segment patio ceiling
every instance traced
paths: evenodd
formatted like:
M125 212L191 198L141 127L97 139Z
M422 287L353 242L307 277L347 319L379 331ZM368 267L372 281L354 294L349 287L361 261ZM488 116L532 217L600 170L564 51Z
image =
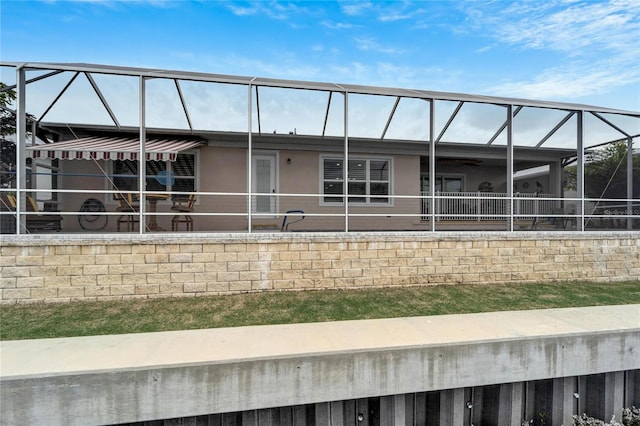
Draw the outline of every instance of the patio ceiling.
M343 95L349 95L348 137L385 141L401 140L428 141L431 133L436 144L447 143L490 145L506 145L507 106L513 107L514 128L524 133L515 137L514 145L537 149L564 148L564 141L575 138L577 113L582 112L600 127L602 135L584 145L592 146L622 139L635 138L640 134L640 112L578 104L421 90L237 76L191 72L90 64L1 62L0 65L20 68L39 73L26 81L28 88L44 80L71 76L60 90L52 93L52 100L46 104L37 118L39 123L46 119L49 125L57 121L47 117L83 75L104 123L119 131L139 124L125 121L137 118L136 98L125 106L135 111L118 111L116 97L108 96L106 84L100 84L98 76L117 76L141 79L162 94L150 101L145 98L149 112L144 127L154 127L153 114L156 110L158 124L166 131L183 129L193 134L206 132L247 133L247 88L251 88L252 133L264 135L274 133L285 134L341 137L344 133L343 122L347 106ZM245 87L244 91L235 89L207 98L200 86L189 87L195 83L218 83L216 87ZM433 129L429 129L429 108L435 108L437 117ZM79 121L78 127L97 124ZM132 92L138 89L135 79ZM597 134L589 130L587 137ZM57 123L70 123L68 119Z

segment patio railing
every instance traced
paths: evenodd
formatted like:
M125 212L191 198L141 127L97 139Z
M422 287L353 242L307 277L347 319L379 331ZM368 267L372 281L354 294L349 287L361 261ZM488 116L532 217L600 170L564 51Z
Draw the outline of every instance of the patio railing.
M0 188L0 234L20 233L24 234L48 232L125 232L117 226L124 218L133 225L126 227L126 232L153 233L160 231L234 232L355 231L472 230L537 230L552 229L575 230L640 230L640 201L636 199L596 199L554 196L549 194L517 193L511 197L505 193L467 192L438 192L432 196L425 193L418 195L388 195L389 203L373 204L368 200L379 196L364 196L356 202L323 204L323 194L277 193L268 194L274 200L269 212L259 212L255 202L248 213L250 194L244 193L197 191L195 207L188 214L196 227L173 227L173 220L177 212L171 209L173 197L190 195L184 192L120 191L119 194L130 194L136 201L138 209L123 211L114 200L116 191L95 189L90 194L85 190L64 189L28 190L22 191ZM163 196L156 206L150 201L157 196ZM345 199L345 195L331 195L337 199ZM30 198L36 202L27 203Z
M435 215L436 220L462 220L466 221L473 220L479 221L494 220L502 220L509 215L509 195L505 193L469 192L436 192L434 197ZM556 196L551 194L517 193L514 196L513 215L532 217L553 214L559 206ZM423 198L422 208L423 220L428 220L430 215L430 203L428 198ZM428 192L422 192L423 197L429 197Z

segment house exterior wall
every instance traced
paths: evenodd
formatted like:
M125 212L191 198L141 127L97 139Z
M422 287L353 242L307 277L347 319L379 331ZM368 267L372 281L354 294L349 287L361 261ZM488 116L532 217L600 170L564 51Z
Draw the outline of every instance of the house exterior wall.
M200 150L198 191L221 193L246 193L247 189L246 171L247 167L247 157L246 150L222 147L207 147ZM202 212L235 213L247 212L246 197L239 195L216 195L212 196L200 196L195 211ZM247 218L240 216L221 215L206 217L202 216L194 219L194 230L198 231L241 230L247 230Z
M57 302L206 296L247 292L320 289L342 289L449 284L529 283L562 281L593 282L640 280L640 233L570 233L533 231L524 233L370 233L188 234L143 235L115 234L104 236L68 236L49 239L6 236L0 249L0 273L1 303Z
M463 191L468 192L478 191L478 185L485 181L491 182L495 192L507 192L506 183L506 167L488 166L472 166L462 167L446 165L437 165L436 170L436 175L464 176L464 187Z
M96 193L95 191L103 191L108 189L106 178L100 175L103 169L108 174L107 165L105 161L68 160L60 160L60 174L58 186L61 189L85 190L87 193L60 193L58 196L60 202L58 209L64 211L76 212L79 211L84 201L89 198L95 198L103 202L107 211L114 210L117 205L112 199L105 194ZM83 231L76 216L70 215L64 217L61 227L64 232L76 232ZM111 226L104 229L115 231L116 229L114 218L110 218Z
M514 191L521 193L536 193L537 183L539 182L542 186L544 193L549 193L548 191L554 189L550 187L550 177L547 175L540 175L542 176L531 177L523 179L519 179L515 182L515 186Z
M254 149L254 155L273 155L276 160L276 180L274 197L277 206L275 214L253 214L251 218L252 229L259 231L278 231L288 210L305 211L305 220L289 227L293 231L345 231L345 205L324 203L321 195L323 190L321 173L323 156L340 156L344 154L329 146L326 151L304 148L300 149ZM196 188L200 192L194 210L194 232L243 232L248 230L247 205L246 193L247 189L247 148L212 145L199 148L196 160ZM382 150L370 153L357 152L352 155L357 158L382 158L391 160L391 195L396 197L389 204L365 205L350 203L348 207L349 219L349 231L413 231L430 229L427 216L423 216L423 201L415 197L424 194L420 176L425 174L425 158L418 154L386 154ZM65 190L79 190L84 192L59 194L59 209L68 213L62 223L62 232L116 232L119 215L116 209L118 205L106 191L111 189L108 178L102 175L111 173L109 161L61 160L59 188ZM498 161L488 161L480 165L438 164L436 176L458 176L464 178L463 192L476 193L481 182L490 182L495 193L502 196L507 192L505 167L500 166ZM109 215L107 225L102 228L83 229L75 214L88 198L96 198L103 202ZM163 230L172 230L171 221L173 214L170 200L160 200L157 205L156 221ZM481 229L507 230L507 223L495 221L488 224L472 224ZM545 175L543 187L557 189L559 183ZM520 191L521 181L517 192L535 192L535 182L531 181L528 189ZM478 201L459 200L458 204L472 206ZM523 219L527 222L517 227L530 227L531 219ZM462 229L458 224L453 228Z
M212 213L212 215L197 216L194 220L194 231L246 231L248 226L246 214L247 205L246 196L240 194L247 192L247 149L213 146L199 149L197 188L199 192L216 193L200 195L195 208L196 213ZM103 202L107 211L115 212L117 205L110 195L92 192L111 190L106 177L99 176L103 173L109 173L108 165L105 161L67 160L62 162L61 171L72 176L61 176L60 187L64 189L86 190L86 193L64 193L60 194L61 210L74 212L79 211L82 204L87 198L96 198ZM326 153L312 151L280 150L257 150L253 153L275 153L277 160L277 194L317 194L322 192L322 182L320 178L321 156ZM279 229L285 212L292 210L302 210L309 215L300 229L309 230L344 230L344 217L318 217L313 214L326 214L343 215L345 210L343 205L323 205L321 197L287 196L278 196L278 214L263 216L253 215L252 220L255 229ZM424 225L420 223L420 199L393 199L391 205L365 206L349 205L350 214L372 214L380 216L368 217L353 216L350 220L352 230L408 230L423 229ZM387 155L393 162L392 195L420 196L420 156L406 155ZM157 223L166 230L171 230L171 201L160 201L157 206ZM83 231L74 215L69 215L63 222L63 232ZM115 232L118 214L109 216L109 223L102 231ZM390 216L395 214L411 214L415 217Z

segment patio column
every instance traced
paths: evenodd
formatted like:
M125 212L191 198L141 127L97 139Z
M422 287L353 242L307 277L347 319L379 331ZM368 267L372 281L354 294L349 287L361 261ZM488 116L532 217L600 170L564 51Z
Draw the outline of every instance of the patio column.
M344 150L343 179L344 207L345 221L344 225L345 229L345 232L349 232L349 215L348 194L349 196L348 186L349 166L348 168L349 160L348 119L348 92L344 91Z
M508 205L507 203L508 216L507 220L508 224L508 230L512 233L514 229L513 206L514 201L513 196L513 130L513 105L507 105L507 181L507 189Z
M139 183L139 233L143 234L146 228L145 223L146 200L144 192L146 189L146 152L145 148L146 138L146 94L145 77L140 75L139 84L139 137L140 141L138 167Z
M22 234L21 229L26 233L26 218L21 215L23 208L27 206L24 201L26 200L26 165L26 105L26 93L25 70L21 65L16 68L16 90L17 94L16 105L16 201L16 234ZM25 225L22 226L23 218Z
M560 161L552 161L549 165L549 190L551 194L555 197L559 198L563 198L562 171L562 167ZM560 200L554 202L554 206L559 207L564 206L560 202Z
M627 200L627 215L632 215L634 206L632 201L633 197L633 141L631 137L627 137L627 192L626 196ZM627 230L633 230L633 221L632 217L627 217Z
M578 200L577 209L577 217L576 222L578 231L585 231L585 215L584 217L585 201L584 174L584 145L583 147L584 139L584 127L583 125L584 115L583 111L577 111L577 152L576 187Z
M429 118L430 122L429 135L429 200L428 198L430 217L430 228L431 232L435 232L435 197L434 199L435 191L436 168L435 137L435 99L430 99L430 114Z

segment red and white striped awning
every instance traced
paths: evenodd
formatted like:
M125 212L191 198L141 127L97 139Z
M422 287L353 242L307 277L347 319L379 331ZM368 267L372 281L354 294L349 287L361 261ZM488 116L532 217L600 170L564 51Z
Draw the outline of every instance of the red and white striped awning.
M70 160L74 159L93 160L138 160L140 152L140 142L138 138L113 137L88 137L78 139L26 147L28 155L34 158ZM146 159L160 161L175 161L179 152L202 145L202 141L174 139L147 139L145 146Z

